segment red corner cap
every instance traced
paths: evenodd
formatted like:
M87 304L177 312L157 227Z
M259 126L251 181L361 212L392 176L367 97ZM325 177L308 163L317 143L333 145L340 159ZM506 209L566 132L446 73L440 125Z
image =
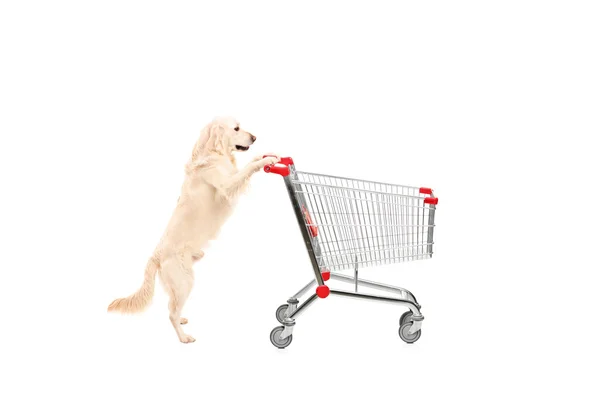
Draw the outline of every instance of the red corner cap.
M431 188L426 188L422 187L419 189L419 193L424 194L432 195L433 192Z
M326 298L329 294L330 293L330 289L325 285L320 285L322 286L318 286L316 290L316 293L319 298Z
M425 198L424 201L425 204L430 204L437 205L438 203L438 198L436 197L427 197L429 198Z
M325 271L321 273L323 281L328 281L330 278L330 273L329 271Z

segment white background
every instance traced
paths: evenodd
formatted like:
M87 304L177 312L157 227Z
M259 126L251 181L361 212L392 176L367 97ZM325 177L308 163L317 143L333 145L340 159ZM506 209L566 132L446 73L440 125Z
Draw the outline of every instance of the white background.
M150 2L110 1L3 2L0 7L1 257L0 398L13 399L58 396L63 399L206 398L401 398L598 398L598 273L597 193L600 74L598 8L596 1L516 1L338 2ZM412 346L400 341L396 330L403 307L332 297L319 301L298 319L292 344L284 351L273 348L267 336L275 325L274 310L311 278L310 265L280 177L260 173L196 271L197 285L183 312L191 321L184 329L198 340L190 345L180 344L168 320L166 297L159 284L150 310L138 316L107 315L106 307L114 298L129 295L140 286L145 265L175 205L188 156L202 126L218 114L232 115L259 138L249 154L238 155L241 164L256 154L272 152L293 157L302 170L434 188L439 198L433 260L361 270L362 276L411 289L423 305L423 337Z

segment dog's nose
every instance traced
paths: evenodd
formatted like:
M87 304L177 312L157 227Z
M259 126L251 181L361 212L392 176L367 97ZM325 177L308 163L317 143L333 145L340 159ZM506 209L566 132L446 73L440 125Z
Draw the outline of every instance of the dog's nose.
M256 140L257 139L256 136L252 135L250 135L252 142L254 143Z

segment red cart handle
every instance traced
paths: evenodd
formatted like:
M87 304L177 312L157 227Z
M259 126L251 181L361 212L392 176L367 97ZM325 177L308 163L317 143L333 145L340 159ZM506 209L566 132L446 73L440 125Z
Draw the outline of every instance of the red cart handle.
M284 177L289 175L289 170L288 166L294 164L291 157L282 157L278 163L274 165L270 166L265 166L264 171L268 173L273 173L278 174ZM276 157L271 155L264 155L263 158L268 157Z

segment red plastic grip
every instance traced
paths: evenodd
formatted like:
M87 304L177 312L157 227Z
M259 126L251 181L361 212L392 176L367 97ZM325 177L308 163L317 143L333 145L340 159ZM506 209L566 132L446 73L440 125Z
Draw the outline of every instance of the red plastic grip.
M330 289L325 285L321 285L317 287L316 292L316 293L319 298L326 298L330 293Z
M282 166L278 165L275 165L271 166L266 166L264 167L264 171L268 173L274 173L280 175L284 177L289 175L289 170L288 166L284 165Z
M321 273L323 281L328 281L330 278L330 273L329 271L325 271Z
M422 187L419 189L419 193L424 194L432 195L433 192L431 188L426 188Z
M290 157L282 157L279 162L275 165L271 166L265 166L264 171L268 173L273 173L278 174L284 177L289 175L289 170L288 166L293 164L293 159ZM268 157L276 157L271 155L264 155L263 158ZM284 164L283 165L278 164Z
M427 197L429 198L425 198L424 201L425 204L430 204L437 205L438 203L438 198L436 197Z

